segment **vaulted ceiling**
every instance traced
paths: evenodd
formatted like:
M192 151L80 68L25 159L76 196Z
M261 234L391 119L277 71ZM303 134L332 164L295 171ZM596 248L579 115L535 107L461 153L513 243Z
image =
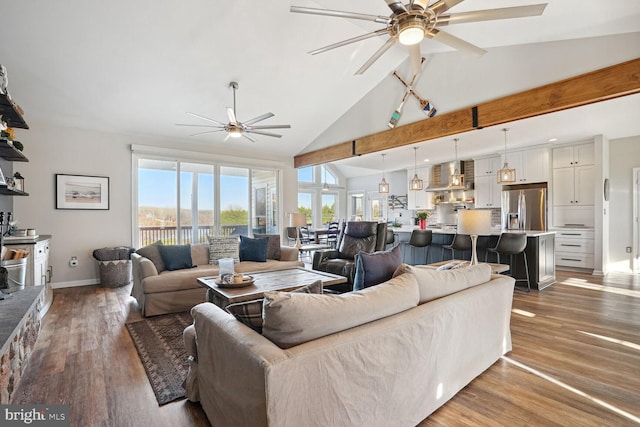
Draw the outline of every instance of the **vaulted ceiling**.
M0 7L0 62L8 69L10 94L25 109L25 118L31 125L48 124L175 141L175 146L195 144L205 150L275 158L290 158L295 154L335 143L386 129L386 118L397 106L403 92L391 75L394 69L407 72L407 52L396 45L360 77L353 74L384 41L373 38L312 57L307 51L380 28L376 23L289 13L289 6L296 5L384 15L390 14L384 0L251 1L245 0L218 2L199 0L184 2L125 1L93 2L70 0L59 2L4 0ZM418 87L438 95L431 99L441 113L502 95L506 91L536 86L536 74L528 62L541 58L554 64L545 68L558 68L548 76L563 75L563 58L545 58L538 53L554 43L576 43L577 55L588 56L590 41L607 40L610 51L619 48L615 43L632 43L623 50L627 58L640 56L640 3L636 0L548 0L549 4L541 17L448 26L446 30L489 51L483 58L470 57L427 39L421 45L422 54L430 57ZM258 137L256 144L242 139L223 142L224 134L189 138L190 129L174 126L178 123L203 123L186 115L187 111L226 121L225 107L233 104L229 81L238 81L237 118L246 120L269 111L276 115L262 124L291 124L292 129L281 130L282 138ZM501 70L510 54L518 59L509 65L519 72L529 72L531 82L519 79L506 89L500 86L500 76L486 83L476 80L470 69ZM450 11L456 12L530 4L536 1L512 0L467 0ZM373 120L362 100L376 103L381 109ZM401 124L423 119L418 112L408 110ZM564 120L552 120L535 126L555 126L561 134ZM474 100L464 95L467 83L482 88L473 93ZM638 107L636 95L635 102L622 108ZM343 117L357 118L353 125ZM639 132L632 127L624 132Z

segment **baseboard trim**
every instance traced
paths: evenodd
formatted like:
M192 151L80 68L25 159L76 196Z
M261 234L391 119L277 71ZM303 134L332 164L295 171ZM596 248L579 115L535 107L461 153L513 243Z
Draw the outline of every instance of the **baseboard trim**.
M52 283L51 287L54 289L66 288L84 286L95 285L99 284L99 280L95 279L84 279L86 280L81 280L64 282Z

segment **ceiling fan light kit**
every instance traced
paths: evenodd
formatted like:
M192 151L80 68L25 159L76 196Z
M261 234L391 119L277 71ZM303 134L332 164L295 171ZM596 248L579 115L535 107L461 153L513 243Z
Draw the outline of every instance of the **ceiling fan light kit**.
M418 70L420 62L420 51L419 44L425 37L446 45L454 49L477 55L482 55L487 51L440 29L449 25L485 21L537 16L542 14L547 4L520 6L447 14L448 10L465 0L439 0L428 6L428 0L412 0L406 5L399 0L385 0L391 11L389 16L376 15L294 6L289 7L291 12L370 21L385 25L386 28L367 33L311 51L312 55L378 36L389 36L385 44L374 53L355 74L362 74L396 42L410 47L410 57L413 69Z
M504 164L502 168L497 171L497 184L505 184L514 183L516 180L516 170L513 168L509 168L507 160L507 134L508 128L503 128L505 145L504 156Z

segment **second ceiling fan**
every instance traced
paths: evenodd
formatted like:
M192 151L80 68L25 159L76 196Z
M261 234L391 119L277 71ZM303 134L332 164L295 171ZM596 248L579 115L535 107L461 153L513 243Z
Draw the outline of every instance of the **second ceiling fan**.
M296 6L291 6L290 12L320 15L363 20L384 24L385 28L326 46L309 52L314 55L339 47L377 36L389 36L385 44L376 51L355 74L362 74L378 59L397 42L409 47L412 68L414 73L419 73L421 69L421 63L420 42L426 37L447 45L455 49L478 55L483 55L486 51L468 42L441 30L440 28L456 24L523 17L537 16L542 14L547 4L541 4L445 14L450 9L464 0L439 0L430 5L428 0L412 0L406 5L399 0L385 0L392 13L388 16L366 14Z

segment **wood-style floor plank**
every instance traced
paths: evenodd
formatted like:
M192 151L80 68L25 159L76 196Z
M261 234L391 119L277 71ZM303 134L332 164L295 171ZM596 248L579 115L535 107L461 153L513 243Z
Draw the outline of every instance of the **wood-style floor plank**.
M419 426L623 426L640 424L640 275L611 274L605 278L578 273L558 272L558 283L540 292L515 292L511 325L514 349L477 378ZM130 288L103 288L93 286L56 290L54 302L44 321L37 344L12 403L69 403L72 426L210 426L199 405L183 400L159 407L124 323L140 318L136 303L129 295Z

